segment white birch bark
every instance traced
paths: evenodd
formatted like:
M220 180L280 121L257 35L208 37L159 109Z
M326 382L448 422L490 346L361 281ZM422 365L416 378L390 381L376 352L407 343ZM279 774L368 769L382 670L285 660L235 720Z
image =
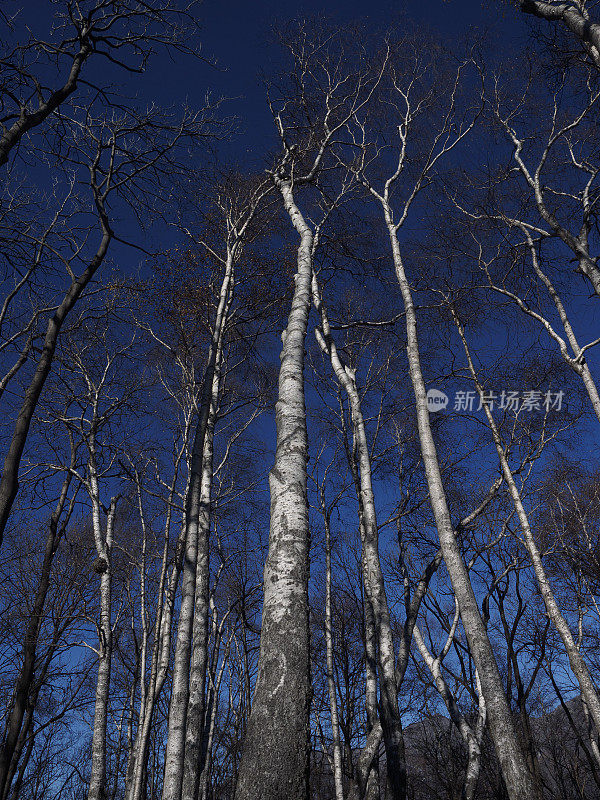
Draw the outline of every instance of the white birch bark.
M600 748L598 745L598 731L591 719L589 709L585 700L582 694L580 694L584 715L588 730L587 730L589 741L589 746L598 767L600 767Z
M334 641L332 623L332 567L331 558L332 552L330 522L324 503L324 499L321 492L321 500L326 538L325 546L326 550L325 617L326 663L326 676L328 689L331 723L332 733L333 767L335 794L336 800L344 800L342 773L342 753L337 698L334 674Z
M595 171L584 167L583 172L586 176L586 183L580 197L573 196L582 206L581 228L575 233L559 221L559 218L547 200L548 190L544 183L546 164L557 143L579 124L592 106L587 107L573 120L561 127L553 127L536 166L530 169L525 162L523 154L525 140L519 136L512 126L510 117L504 117L500 112L498 98L496 98L495 114L514 147L513 156L521 174L533 196L538 212L554 236L558 237L572 252L579 265L578 270L590 283L596 295L600 297L600 272L596 258L590 254L591 211L594 206L590 199L590 194L596 175ZM526 227L546 237L550 232L517 220L512 220L522 227ZM571 164L579 170L583 169L571 148ZM554 102L554 116L559 114L556 96Z
M215 375L213 390L213 405L208 419L204 447L203 474L201 492L201 503L199 519L199 534L196 571L194 617L192 628L192 652L190 669L188 709L186 724L184 766L182 790L182 800L197 800L202 767L202 744L205 725L205 687L208 658L209 582L209 556L210 506L213 475L213 443L219 376Z
M600 731L600 699L588 668L574 639L568 624L558 606L544 567L540 552L525 510L517 484L507 459L500 434L476 372L462 325L454 312L452 312L466 354L469 370L481 399L482 405L490 428L501 467L520 525L525 545L532 563L536 580L548 614L564 645L571 669L580 687L582 696L594 721L597 730Z
M98 661L98 673L95 698L95 708L92 741L92 761L89 787L87 796L88 800L106 800L106 741L113 643L111 606L112 576L111 554L113 539L114 518L116 509L116 498L112 499L109 510L104 535L101 528L98 484L94 464L90 470L91 499L94 534L98 556L97 569L100 573L100 617L98 626L99 636Z
M397 166L385 181L381 193L373 187L365 174L367 139L366 123L354 118L356 143L363 153L347 166L380 206L390 244L395 273L401 290L405 319L409 373L415 397L418 433L431 504L443 556L459 607L473 661L478 672L487 708L489 729L500 764L510 800L529 800L540 797L538 788L528 770L526 760L519 741L495 657L452 523L435 444L430 424L426 388L421 365L416 314L411 287L405 271L398 235L416 198L427 185L439 161L455 148L473 127L474 120L455 123L455 103L463 65L458 68L455 81L449 95L448 108L440 127L435 133L415 180L400 204L401 209L396 222L391 201L391 194L406 166L408 136L414 121L415 108L410 85L406 90L394 83L399 98L398 117L399 148Z
M188 708L190 668L196 589L196 577L199 537L207 534L200 520L203 509L203 487L206 483L206 465L204 457L206 435L211 408L215 408L220 384L220 362L223 344L224 330L231 302L234 267L234 257L230 250L226 260L207 366L200 401L199 415L192 452L191 471L185 510L186 548L183 565L182 600L179 618L173 672L173 681L169 717L162 800L180 800L182 793L185 753L186 724Z
M590 20L584 4L573 2L547 2L543 0L521 0L520 7L523 12L543 19L551 23L559 23L563 25L580 40L592 59L596 67L600 69L600 25Z
M322 351L329 359L335 375L348 398L353 426L353 433L358 463L359 514L363 536L363 576L366 595L366 603L372 610L377 641L377 661L379 673L381 720L386 750L388 780L392 797L403 798L406 793L406 770L402 729L397 695L395 655L389 612L378 548L378 532L371 474L371 462L360 398L357 390L354 371L343 364L332 336L316 275L312 276L313 302L320 316L321 327L315 330L317 340Z
M417 625L414 626L414 638L422 658L433 677L436 688L442 699L454 724L467 747L468 759L463 783L462 796L465 800L473 800L477 786L481 764L481 742L485 728L486 716L486 707L477 670L475 674L478 699L478 712L475 730L470 726L459 708L455 698L444 678L441 665L451 646L460 618L457 602L455 614L446 642L439 655L435 657L431 654Z
M502 286L495 284L486 268L486 272L491 288L498 293L510 298L521 311L541 325L548 335L558 346L563 359L581 379L589 398L596 417L600 422L600 395L594 378L585 357L586 351L598 342L594 340L584 345L580 345L562 300L554 285L546 273L541 268L533 239L528 229L523 225L515 222L525 235L535 273L544 285L555 308L564 330L566 341L555 329L549 320L540 313L530 307L528 303L521 297Z
M309 744L309 715L311 695L308 617L308 561L309 539L307 492L307 469L308 449L304 392L304 350L311 299L312 257L313 233L296 204L290 179L276 176L275 181L281 193L285 209L300 238L294 292L287 327L282 336L283 344L279 377L279 395L276 407L277 444L274 465L270 474L271 503L269 549L264 574L264 600L258 672L253 703L246 734L235 794L237 800L306 800L308 789Z
M528 800L539 797L539 792L528 770L525 757L520 745L496 661L452 524L429 418L426 389L421 367L416 315L411 288L406 275L392 213L387 196L379 196L391 245L394 267L403 298L406 325L409 372L415 396L419 437L432 508L444 559L459 606L471 653L478 672L487 708L489 729L500 763L509 796L512 800Z
M171 628L176 585L178 581L181 559L176 556L172 571L168 574L170 536L173 504L175 496L180 463L188 448L192 414L186 415L181 447L175 456L174 473L168 491L165 522L163 532L163 548L161 568L157 592L157 604L153 635L149 679L146 687L146 659L145 652L148 648L147 631L144 635L143 640L140 686L139 720L129 765L126 792L126 800L140 800L142 792L154 711L167 675L170 657ZM144 531L146 527L140 491L139 493L139 507L141 524ZM177 545L177 551L183 544L182 534L186 529L182 526ZM145 616L141 624L146 631Z
M377 727L383 733L379 720L377 697L377 639L375 622L373 610L369 597L365 593L364 600L365 652L365 707L367 720L367 736ZM365 792L365 800L379 800L380 795L379 776L379 759L376 754L368 773ZM364 577L367 573L365 562L364 541L364 530L361 523L361 539L362 545L361 564Z
M209 674L211 688L208 706L209 713L205 734L204 759L203 759L199 785L198 800L209 800L209 780L211 768L216 720L218 711L221 685L224 672L235 630L233 626L225 644L224 653L219 666L217 661L216 674ZM221 639L225 617L221 622L219 633L219 639Z

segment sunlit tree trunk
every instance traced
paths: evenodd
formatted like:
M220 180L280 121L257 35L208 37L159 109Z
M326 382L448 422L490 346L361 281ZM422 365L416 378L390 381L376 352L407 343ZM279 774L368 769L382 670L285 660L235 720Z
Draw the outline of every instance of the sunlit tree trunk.
M171 528L172 512L179 466L189 444L191 413L187 417L183 434L183 442L175 458L174 474L169 488L166 507L167 511L164 526L162 559L157 591L157 602L150 660L150 671L147 687L145 678L146 668L146 655L148 647L145 613L142 618L143 638L141 661L139 717L137 730L129 760L126 793L127 800L140 800L143 792L147 758L155 708L166 679L170 662L171 634L173 611L182 558L179 551L183 548L185 529L183 525L178 538L173 566L170 574L168 573L169 557L169 536ZM138 484L140 519L145 537L147 535L145 517L141 500L141 489ZM142 612L146 603L144 583L142 578Z
M473 800L476 791L481 765L481 744L485 728L486 716L486 707L477 671L475 675L478 699L478 711L476 723L474 729L469 725L445 679L442 670L442 663L452 644L459 621L458 605L457 605L454 619L449 631L446 642L439 655L435 657L431 654L417 625L414 626L414 638L420 653L434 680L434 684L448 711L450 718L464 742L467 749L468 757L462 789L462 800Z
M92 465L90 476L93 524L98 555L95 570L100 573L100 617L99 622L98 673L95 698L95 708L92 739L92 760L90 780L88 792L88 800L106 800L106 783L107 727L113 642L111 603L112 583L112 569L111 558L116 498L112 500L108 514L105 533L101 531L99 497L95 466Z
M426 389L421 367L416 315L411 288L405 272L395 225L387 199L382 197L382 205L391 247L395 271L401 290L405 313L409 372L415 395L419 439L432 507L444 560L448 570L473 659L478 672L487 708L489 730L500 762L509 797L513 800L528 800L539 797L539 792L528 770L525 757L520 745L493 650L477 602L452 524L429 418Z
M332 551L330 517L325 504L323 486L320 486L320 499L326 538L325 544L326 554L325 599L325 631L326 653L326 673L332 733L333 766L335 793L336 800L344 800L342 773L342 752L337 697L334 672L334 642L332 612Z
M199 415L192 452L191 471L185 510L186 548L183 564L182 596L173 669L173 682L170 706L163 792L163 800L181 800L184 771L187 718L189 698L190 665L194 616L203 610L195 607L199 544L202 550L201 567L207 569L208 565L205 560L206 542L208 532L206 514L206 494L210 495L210 478L212 474L212 442L210 449L210 464L205 457L205 443L209 419L216 406L220 383L220 367L224 331L231 302L234 265L233 255L229 253L225 266L213 332L210 352L200 399ZM192 800L194 789L190 781L188 785L188 796ZM206 578L201 574L201 583Z
M358 467L355 471L359 504L360 525L363 542L363 555L362 560L366 598L365 604L372 614L377 643L377 662L379 674L381 719L387 758L387 774L392 797L399 800L406 795L406 770L402 729L397 695L395 654L388 605L379 555L378 532L371 473L371 462L360 398L357 390L354 371L343 364L332 336L316 275L313 274L312 283L313 301L320 317L321 327L316 329L317 339L322 350L328 357L337 380L347 395L353 427L353 434Z
M205 690L208 653L209 593L209 554L210 508L213 473L213 443L219 375L215 374L213 389L213 405L209 416L204 446L204 457L200 507L198 548L196 564L195 606L192 630L192 651L190 671L188 710L186 722L185 757L182 790L182 800L196 800L203 765L202 752L202 745L205 726Z
M307 492L307 469L308 449L304 392L304 350L311 299L312 257L313 233L296 204L290 180L276 177L285 208L300 238L294 292L287 327L282 336L283 343L276 409L277 442L274 465L269 477L271 496L269 550L264 573L264 596L259 663L253 702L244 744L235 794L237 800L306 800L308 792L309 744L309 714L311 698L308 611L308 572L309 538Z
M578 38L590 56L596 67L600 69L600 25L589 18L588 14L584 9L586 4L574 2L547 2L543 0L521 0L520 7L523 12L543 19L551 23L557 23L562 25Z
M453 311L454 318L466 353L470 373L480 396L483 408L490 428L500 464L519 522L527 550L533 566L534 574L548 614L564 645L571 669L580 687L582 696L594 721L597 730L600 731L600 699L588 668L574 639L568 624L561 612L546 573L538 546L532 531L528 516L523 504L520 492L507 459L500 434L476 372L462 325Z

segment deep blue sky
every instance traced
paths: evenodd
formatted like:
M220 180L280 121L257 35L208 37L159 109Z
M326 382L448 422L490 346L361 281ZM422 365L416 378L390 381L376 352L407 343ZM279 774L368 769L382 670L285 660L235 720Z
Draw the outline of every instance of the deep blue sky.
M105 85L116 78L125 94L136 93L143 102L168 106L186 103L193 107L203 107L207 91L213 99L228 98L221 108L222 114L237 117L239 134L224 150L230 158L247 166L253 161L262 167L265 151L274 140L272 121L266 105L261 75L276 72L280 51L271 39L273 27L278 23L300 18L324 15L341 25L360 19L370 30L384 30L393 24L403 24L404 18L428 28L451 46L468 37L471 28L488 31L491 48L504 52L526 36L530 20L504 0L426 0L416 3L405 0L345 0L307 0L286 4L273 0L243 1L205 0L198 5L197 15L201 25L200 40L205 58L217 66L175 53L173 58L159 51L145 76L134 77L115 71L104 61L92 62L86 69L93 79ZM0 0L7 14L21 8L21 21L32 27L40 37L47 36L57 6L50 0Z
M239 117L243 133L232 148L231 155L244 159L271 134L272 123L266 105L260 74L276 68L278 49L269 39L273 26L282 21L324 14L341 24L360 19L371 29L384 29L406 15L416 23L425 25L450 42L459 42L467 36L471 27L484 28L492 32L492 41L505 47L512 41L523 36L527 29L526 20L516 10L499 0L425 0L419 3L372 0L368 2L356 0L322 2L310 0L286 4L272 0L261 0L257 2L204 0L199 12L202 27L201 40L205 56L219 64L218 70L182 57L176 64L159 61L151 72L146 90L153 90L162 103L188 100L192 105L201 104L208 89L214 97L232 98L224 110Z

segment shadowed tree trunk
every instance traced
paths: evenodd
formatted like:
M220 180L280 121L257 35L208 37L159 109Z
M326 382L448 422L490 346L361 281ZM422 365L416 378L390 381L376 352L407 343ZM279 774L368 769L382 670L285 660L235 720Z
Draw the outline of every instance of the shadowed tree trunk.
M65 521L59 526L59 521L65 507L73 475L69 472L64 480L57 506L51 517L42 566L32 610L25 635L22 652L22 665L15 685L13 705L6 726L6 731L0 755L0 798L7 794L11 780L11 764L16 756L18 762L17 744L28 727L22 724L27 711L34 677L37 646L47 596L50 584L52 565L60 539L70 518L73 506L72 500ZM74 456L71 462L72 467L74 462Z
M20 465L32 420L41 394L51 369L60 332L65 321L83 292L103 262L108 250L112 235L106 216L102 209L100 216L103 229L102 239L96 253L85 270L78 278L74 278L72 283L54 314L48 323L43 348L17 417L12 437L5 458L2 473L0 477L0 546L19 486L18 478Z

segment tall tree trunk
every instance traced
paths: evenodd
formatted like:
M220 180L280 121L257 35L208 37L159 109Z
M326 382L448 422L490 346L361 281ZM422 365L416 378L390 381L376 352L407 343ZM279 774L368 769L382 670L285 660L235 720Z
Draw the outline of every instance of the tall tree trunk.
M182 596L173 669L173 682L169 715L163 791L163 800L181 800L184 771L186 732L189 697L190 665L195 608L197 563L200 538L206 538L208 532L203 525L206 506L205 498L207 486L210 496L210 480L212 476L212 444L210 450L211 457L209 466L205 458L205 443L210 414L215 411L220 385L220 367L224 332L232 297L234 262L233 255L229 253L225 266L208 360L201 393L199 415L192 453L191 472L186 503L185 523L186 527L186 548L183 565ZM211 476L205 475L210 467Z
M404 574L406 616L399 648L396 669L396 681L398 688L402 685L408 666L412 639L421 604L427 592L431 580L444 559L441 548L427 565L418 582L411 597L409 591L410 587L405 565L402 559L402 570ZM365 744L358 757L355 770L356 780L350 791L349 800L360 800L368 789L367 779L372 764L375 760L382 737L382 728L378 719L367 737ZM461 530L469 526L487 507L497 492L502 482L498 478L493 484L482 502L458 523L457 530ZM485 698L483 698L483 707L485 707ZM400 541L401 555L403 549Z
M184 766L182 790L182 800L194 800L198 797L201 773L203 766L202 752L203 734L205 726L205 690L208 655L209 599L209 537L211 520L210 509L213 469L213 442L218 390L218 385L213 390L214 403L208 420L204 448L204 462L199 521L198 548L196 566L195 607L192 631L192 652L190 672L188 710L186 725ZM220 378L215 375L215 381L217 385Z
M284 178L275 178L286 209L300 238L294 293L286 330L282 334L283 344L279 377L279 395L276 407L277 442L274 465L269 477L271 496L269 550L264 573L264 599L258 672L253 702L244 744L235 794L236 800L306 800L308 792L309 748L309 715L311 699L309 637L308 578L309 534L307 494L307 471L308 449L304 392L304 350L311 299L312 255L313 233L296 205L290 181Z
M100 610L99 633L98 671L95 699L95 709L92 742L92 765L87 800L106 800L106 741L113 641L111 611L112 574L111 555L114 519L116 507L116 499L112 499L106 523L106 533L102 547L98 548L97 570L100 571ZM100 531L97 483L93 476L93 507L94 527Z
M375 622L373 610L369 597L365 595L364 602L365 650L365 697L367 732L367 736L371 733L377 724L379 718L377 704L377 640ZM379 759L376 755L369 770L365 793L366 800L379 800L380 795L379 778ZM364 544L361 556L361 561L363 576L366 575L366 566L364 562Z
M337 698L334 674L334 644L332 620L332 561L331 557L332 549L331 541L330 520L322 497L321 502L325 527L326 540L325 544L326 550L325 622L326 658L326 672L329 700L332 734L333 765L335 794L336 800L344 800L342 773L342 753Z
M487 708L488 725L511 800L531 800L541 796L528 770L525 757L520 745L496 660L478 605L452 524L429 418L426 389L421 367L416 316L411 289L405 271L398 240L389 205L384 199L383 207L392 253L395 270L402 294L405 313L409 370L415 396L419 437L432 508L444 559L460 609L460 613L472 656L478 672Z
M582 696L597 729L600 733L600 699L588 668L574 639L568 624L558 606L544 567L540 552L532 530L513 474L507 459L500 433L484 395L483 388L479 382L462 325L453 310L453 315L466 353L469 369L480 397L492 435L500 464L521 528L526 548L532 563L535 576L549 617L563 642L571 669L580 687Z
M509 623L505 612L504 599L508 590L508 584L506 592L498 587L497 594L497 603L507 647L507 659L511 667L516 689L516 705L519 711L519 726L528 766L536 782L541 783L541 774L527 707L528 693L525 688L522 677L518 654L515 650L514 641L519 622L524 612L525 606L521 597L519 582L519 572L516 572L516 581L515 592L518 604L512 627ZM542 661L545 650L545 645L543 645L542 654L538 661L538 669L534 669L530 677L530 686L532 686ZM508 688L509 699L511 694ZM545 642L545 633L543 642Z
M402 728L397 695L395 657L389 610L379 556L378 532L371 474L371 462L362 410L353 370L342 363L330 330L316 275L313 274L312 283L313 301L320 316L321 328L316 329L317 339L322 350L329 357L335 376L348 398L353 426L353 432L358 468L353 470L357 484L361 533L363 540L363 571L367 605L372 611L377 641L377 660L380 690L380 713L387 759L387 775L392 799L403 800L406 794L406 769Z
M26 390L24 398L18 413L12 437L5 458L2 473L0 477L0 545L18 489L18 478L19 468L32 420L42 391L51 369L60 331L66 319L84 290L103 262L113 235L105 215L101 209L103 234L98 250L83 273L72 282L62 301L48 322L43 348L34 373Z
M168 581L164 598L161 602L162 607L156 621L155 630L155 642L153 650L151 672L147 694L142 708L134 745L134 757L130 783L127 789L127 800L139 800L143 795L148 753L154 712L166 679L171 661L171 634L173 614L179 577L181 570L185 537L181 534L176 545L175 563ZM163 559L163 571L166 563ZM186 530L182 525L182 533Z
M69 472L64 480L57 505L51 517L39 581L23 643L22 654L22 663L16 682L12 707L6 724L5 735L0 754L0 798L7 793L10 767L23 725L23 720L27 709L31 687L33 682L38 639L47 595L50 583L52 565L61 535L64 531L66 522L59 528L59 521L64 509L73 474Z
M478 782L481 763L481 743L485 727L486 715L485 700L481 691L481 686L477 672L475 673L478 698L478 713L475 730L469 725L442 673L442 662L452 643L459 622L458 607L454 620L449 632L447 640L439 656L434 658L428 649L418 626L414 625L414 636L418 649L434 680L435 685L448 711L451 720L463 740L467 749L468 758L466 767L461 796L463 800L473 800Z
M34 728L35 712L38 706L38 699L41 691L46 685L46 679L50 667L62 641L65 626L57 625L55 629L52 639L30 688L30 692L27 701L27 709L10 764L4 792L1 796L4 800L16 800L21 790L24 776L33 751L36 740L36 732Z
M143 635L140 674L140 700L138 725L129 762L125 796L127 800L140 800L142 795L154 709L163 687L169 667L172 617L182 558L177 555L184 546L185 525L182 525L178 539L172 573L168 576L171 522L180 463L188 451L191 423L193 415L191 410L186 419L181 445L176 456L172 480L169 487L166 505L166 517L164 525L162 562L157 592L158 598L154 626L149 679L146 687L146 654L148 647L145 616L142 617ZM146 525L141 496L141 488L138 481L138 501L141 524L146 537ZM141 577L142 614L145 614L145 575Z
M205 727L200 780L198 794L198 800L209 800L209 779L212 760L215 729L220 697L220 689L225 668L229 655L230 648L235 628L232 628L225 646L220 665L217 658L210 675L211 689L207 706L206 722ZM225 618L220 623L217 637L220 643L222 639L222 628ZM216 609L215 611L215 626L216 624Z

